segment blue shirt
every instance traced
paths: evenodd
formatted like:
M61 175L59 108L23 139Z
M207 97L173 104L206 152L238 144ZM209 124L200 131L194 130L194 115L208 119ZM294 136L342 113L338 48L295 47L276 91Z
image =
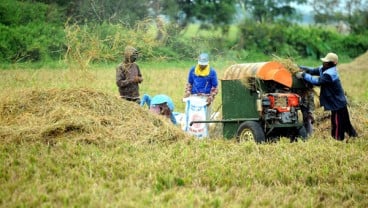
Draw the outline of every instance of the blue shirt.
M305 72L303 76L304 80L312 84L320 87L320 102L321 106L323 106L325 110L330 110L335 111L341 109L347 105L347 101L337 71L337 67L331 67L323 71L321 66L317 68L301 67ZM317 76L311 76L313 75L319 75Z
M217 75L216 71L211 67L210 68L210 73L206 76L197 76L195 73L195 66L190 69L190 70L188 78L188 83L190 83L192 85L191 94L210 94L211 92L212 87L213 87L217 88L218 84Z

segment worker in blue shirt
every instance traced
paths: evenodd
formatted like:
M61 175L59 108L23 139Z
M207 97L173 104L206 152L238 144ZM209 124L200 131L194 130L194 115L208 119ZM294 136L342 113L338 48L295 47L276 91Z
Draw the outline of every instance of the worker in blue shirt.
M168 96L164 94L155 95L152 99L148 94L144 94L141 100L140 106L144 106L146 103L148 106L150 111L157 114L162 115L170 119L170 120L173 124L177 124L176 118L175 117L173 113L174 109L174 104L172 100L172 99Z
M190 69L188 77L187 85L186 86L184 98L189 97L190 95L201 96L205 96L208 107L213 101L218 92L218 83L217 74L215 69L209 65L209 55L206 53L201 53L198 58L198 63Z
M335 53L328 53L323 59L321 57L322 65L316 68L313 68L302 66L299 67L304 71L296 73L296 77L302 78L309 83L313 85L320 86L320 104L327 110L331 111L331 136L337 140L344 140L346 132L350 137L356 137L358 136L356 131L353 127L350 121L349 113L347 107L347 100L344 93L339 76L337 69L338 57Z

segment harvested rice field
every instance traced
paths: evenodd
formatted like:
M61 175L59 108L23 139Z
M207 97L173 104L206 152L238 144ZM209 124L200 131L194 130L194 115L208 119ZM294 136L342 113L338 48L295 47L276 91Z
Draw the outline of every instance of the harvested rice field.
M368 52L349 63L344 63L338 66L343 86L347 93L351 120L359 135L357 139L350 139L346 142L335 141L329 137L330 122L329 113L318 107L315 112L315 133L308 141L291 143L285 137L274 143L258 145L253 142L238 143L233 139L224 139L218 131L221 127L214 126L211 138L200 140L189 136L165 118L153 114L136 104L120 99L114 81L114 69L99 69L88 71L77 71L42 69L36 70L13 69L0 71L0 162L0 207L368 207L368 134L368 95L367 68ZM156 70L142 63L143 82L140 92L153 95L164 92L172 97L177 111L182 112L184 108L181 101L187 74L187 68L170 67ZM214 105L214 110L221 109L221 95L217 96ZM223 78L226 67L218 68L219 79Z

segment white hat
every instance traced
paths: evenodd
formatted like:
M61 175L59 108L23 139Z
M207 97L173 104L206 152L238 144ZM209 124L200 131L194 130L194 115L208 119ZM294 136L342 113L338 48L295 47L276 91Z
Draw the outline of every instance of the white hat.
M198 64L201 65L208 65L209 63L209 55L206 53L201 53L199 56L198 60Z
M339 63L338 62L338 56L334 53L329 53L323 58L321 58L321 61L326 62L333 62L335 64Z

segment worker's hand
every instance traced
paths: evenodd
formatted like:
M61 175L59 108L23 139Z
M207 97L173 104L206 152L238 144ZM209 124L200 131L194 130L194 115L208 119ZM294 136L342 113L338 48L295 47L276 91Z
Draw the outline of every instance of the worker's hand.
M295 74L296 78L301 79L303 78L304 74L304 72L296 72Z
M143 78L138 76L136 76L135 75L134 80L133 82L137 83L141 83L143 80Z
M214 98L213 96L208 96L206 102L207 102L207 106L208 106L213 102Z
M186 98L190 96L190 91L186 91L184 95L184 98Z

